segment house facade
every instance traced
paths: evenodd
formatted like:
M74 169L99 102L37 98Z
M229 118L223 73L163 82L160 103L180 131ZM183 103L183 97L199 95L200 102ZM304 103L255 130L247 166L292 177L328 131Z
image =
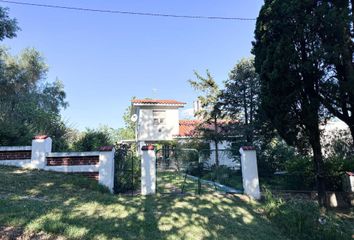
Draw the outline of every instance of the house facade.
M180 101L172 100L146 99L135 99L131 101L132 107L132 113L135 124L136 141L139 150L145 145L150 144L154 144L160 141L168 141L177 140L181 142L186 142L196 137L195 132L197 126L201 123L201 119L189 120L184 120L179 118L179 111L184 107L186 103ZM239 166L231 156L227 156L226 151L220 151L219 158L220 165L224 165L233 168L238 168ZM215 164L215 143L209 142L211 151L210 157L207 162L211 165ZM229 149L231 142L223 141L218 144L218 149ZM201 107L194 103L194 110L197 111Z

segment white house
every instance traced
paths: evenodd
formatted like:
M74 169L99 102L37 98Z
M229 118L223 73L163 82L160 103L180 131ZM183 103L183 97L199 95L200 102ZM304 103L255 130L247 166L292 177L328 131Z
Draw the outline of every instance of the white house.
M135 99L131 101L132 103L132 112L136 117L136 140L139 146L141 147L147 144L152 144L158 141L167 140L173 140L175 135L178 135L179 131L179 108L182 108L185 104L185 103L173 100L163 100L141 99Z
M143 99L135 99L131 101L132 105L132 112L133 118L136 123L136 140L139 149L141 149L144 145L157 143L159 141L170 141L172 140L187 141L195 136L195 129L201 122L201 120L179 120L179 111L186 103L174 100ZM234 168L238 168L239 166L229 154L225 151L220 151L219 157L220 165L225 165ZM224 141L218 144L218 149L226 149L230 148L230 142ZM211 165L215 163L215 152L212 151L208 163ZM195 112L200 108L199 104L194 104ZM211 150L215 149L214 143L210 142L210 148Z

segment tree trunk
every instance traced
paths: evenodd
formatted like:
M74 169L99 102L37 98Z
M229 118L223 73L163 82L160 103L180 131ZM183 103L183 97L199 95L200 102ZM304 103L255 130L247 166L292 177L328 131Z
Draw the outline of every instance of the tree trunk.
M219 165L219 155L218 142L219 142L217 138L218 132L217 119L215 116L214 121L214 129L215 133L214 137L215 151L215 163L218 168Z
M313 152L314 170L315 168L316 183L318 194L318 202L321 207L322 207L326 206L325 185L325 180L323 156L322 155L320 139L320 131L318 127L318 126L312 130L312 134L310 137L310 141L312 148Z

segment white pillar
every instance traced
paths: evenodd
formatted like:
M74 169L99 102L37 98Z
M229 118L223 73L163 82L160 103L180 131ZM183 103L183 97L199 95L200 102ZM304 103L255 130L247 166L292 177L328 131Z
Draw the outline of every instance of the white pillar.
M155 155L154 146L143 146L142 148L141 165L141 194L144 195L155 194L156 192L156 159Z
M114 159L115 151L114 147L110 146L104 146L106 147L102 147L98 150L100 151L99 158L99 183L109 188L110 192L113 193L114 189Z
M32 141L32 145L31 162L31 167L40 169L44 169L46 165L46 153L50 153L52 149L52 139L49 137L44 135L42 136L35 136Z
M241 163L242 173L243 183L244 193L255 199L260 199L261 195L260 193L259 182L258 174L257 161L256 152L254 147L247 146L245 147L241 147L239 151L240 151L241 157Z

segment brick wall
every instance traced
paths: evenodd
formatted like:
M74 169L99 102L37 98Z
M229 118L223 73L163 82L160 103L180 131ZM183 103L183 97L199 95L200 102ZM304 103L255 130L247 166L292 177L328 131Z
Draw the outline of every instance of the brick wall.
M27 151L0 151L0 161L3 160L18 160L31 159L31 151L25 150Z
M65 166L84 165L95 165L99 163L99 156L68 156L64 157L46 157L47 166Z

